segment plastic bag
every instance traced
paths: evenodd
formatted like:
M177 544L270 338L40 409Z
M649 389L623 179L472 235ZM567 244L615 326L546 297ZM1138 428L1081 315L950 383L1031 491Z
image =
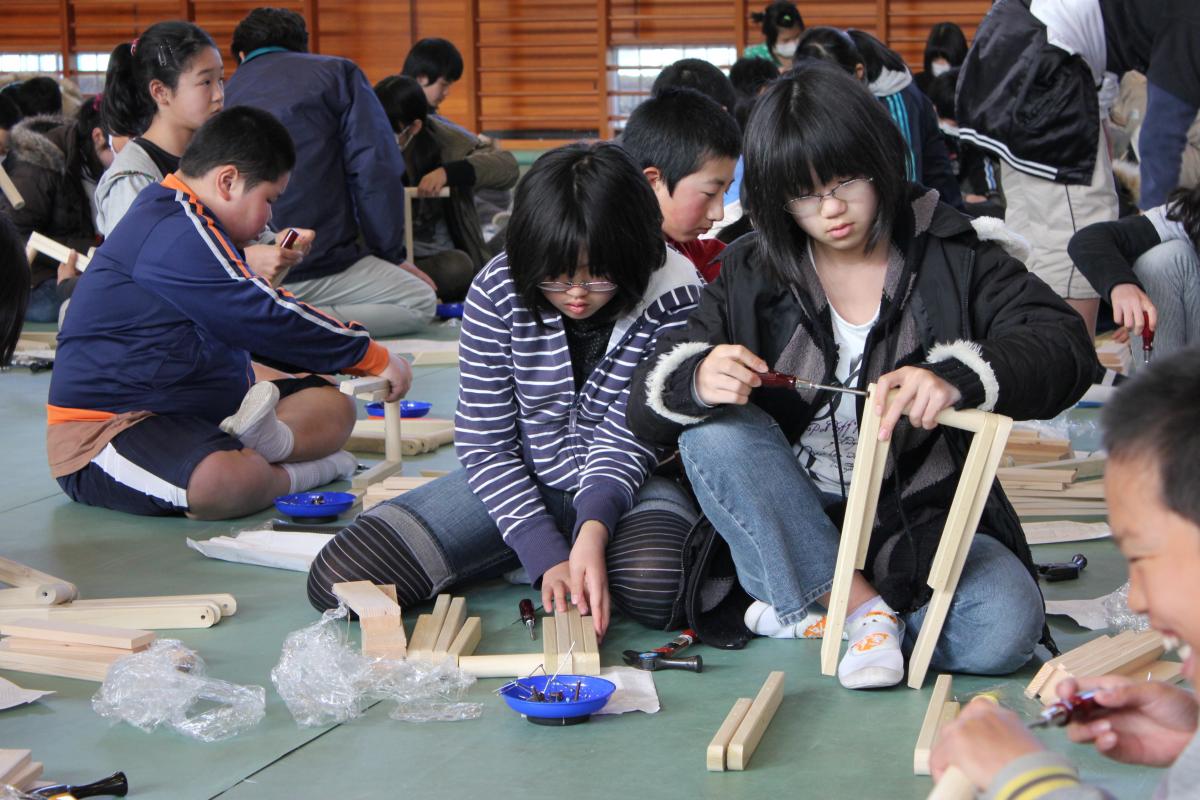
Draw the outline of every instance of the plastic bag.
M95 711L107 719L126 722L146 732L165 725L187 736L207 743L231 738L261 721L265 714L265 688L258 686L242 686L206 676L204 660L177 640L159 639L145 651L121 658L110 667L108 676L91 702Z
M9 784L0 783L0 800L45 800L37 796L28 794Z
M1118 589L1103 598L1103 604L1109 627L1114 630L1119 631L1129 630L1136 631L1143 631L1149 629L1150 625L1148 617L1131 611L1128 602L1129 583L1127 582Z
M300 727L312 727L344 722L358 716L377 701L391 700L397 703L390 717L405 721L454 721L478 718L482 713L482 704L461 702L461 698L475 680L447 662L438 664L428 662L375 659L361 655L347 644L344 626L337 624L349 614L344 606L324 612L320 621L287 635L279 662L271 673L272 682Z

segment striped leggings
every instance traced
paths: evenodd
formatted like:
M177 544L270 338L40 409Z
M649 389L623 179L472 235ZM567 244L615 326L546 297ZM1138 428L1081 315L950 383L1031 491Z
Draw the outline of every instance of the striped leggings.
M472 493L461 470L363 513L321 550L310 569L307 597L319 611L338 604L330 589L335 582L363 580L395 585L400 606L416 605L473 580L496 577L520 566L513 551L505 544L482 503ZM687 493L669 479L653 477L643 487L633 508L622 517L607 546L609 590L615 607L642 624L659 629L671 629L683 624L676 605L683 591L682 551L699 514ZM562 531L574 530L573 494L539 486L547 508Z

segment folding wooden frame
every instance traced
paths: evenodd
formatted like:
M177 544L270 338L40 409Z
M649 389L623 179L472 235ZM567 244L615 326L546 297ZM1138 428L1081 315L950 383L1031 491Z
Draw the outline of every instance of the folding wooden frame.
M390 402L384 401L384 460L367 470L352 477L351 484L353 489L365 489L373 484L398 473L402 470L401 414L398 401ZM354 397L364 396L374 400L383 400L390 387L387 379L379 377L364 377L341 382L339 386L342 392Z
M418 187L405 187L404 202L404 214L406 258L409 263L415 263L414 248L414 227L412 223L412 200L417 197ZM441 198L450 198L450 189L447 187L442 189L436 197ZM453 362L457 364L457 359Z
M927 582L933 590L918 639L908 662L908 686L921 688L955 592L1013 423L1009 417L977 410L946 410L937 416L938 424L974 433ZM870 385L860 429L855 461L836 564L821 652L822 674L836 674L853 573L865 567L890 441L878 441L881 418L874 412L878 399L875 385Z

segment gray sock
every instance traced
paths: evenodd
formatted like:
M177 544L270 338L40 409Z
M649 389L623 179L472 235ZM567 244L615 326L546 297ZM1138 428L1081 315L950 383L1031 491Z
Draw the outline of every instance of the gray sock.
M357 466L357 459L347 451L339 451L326 457L310 461L279 464L289 475L291 485L290 493L302 492L331 482L338 479L345 479L352 475Z

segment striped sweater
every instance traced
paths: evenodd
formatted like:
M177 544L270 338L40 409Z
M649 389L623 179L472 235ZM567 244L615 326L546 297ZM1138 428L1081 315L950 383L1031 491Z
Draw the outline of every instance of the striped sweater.
M630 433L625 414L631 379L640 361L652 353L662 331L682 326L697 303L702 282L690 260L668 248L665 266L654 273L641 303L615 323L606 352L577 395L561 313L529 309L516 293L505 254L496 257L476 276L468 295L460 340L460 388L456 419L455 448L474 492L484 503L507 544L515 551L535 584L546 569L569 558L569 546L542 502L537 484L575 493L576 526L571 539L586 520L599 520L612 532L620 516L632 507L637 492L656 463L659 452Z

